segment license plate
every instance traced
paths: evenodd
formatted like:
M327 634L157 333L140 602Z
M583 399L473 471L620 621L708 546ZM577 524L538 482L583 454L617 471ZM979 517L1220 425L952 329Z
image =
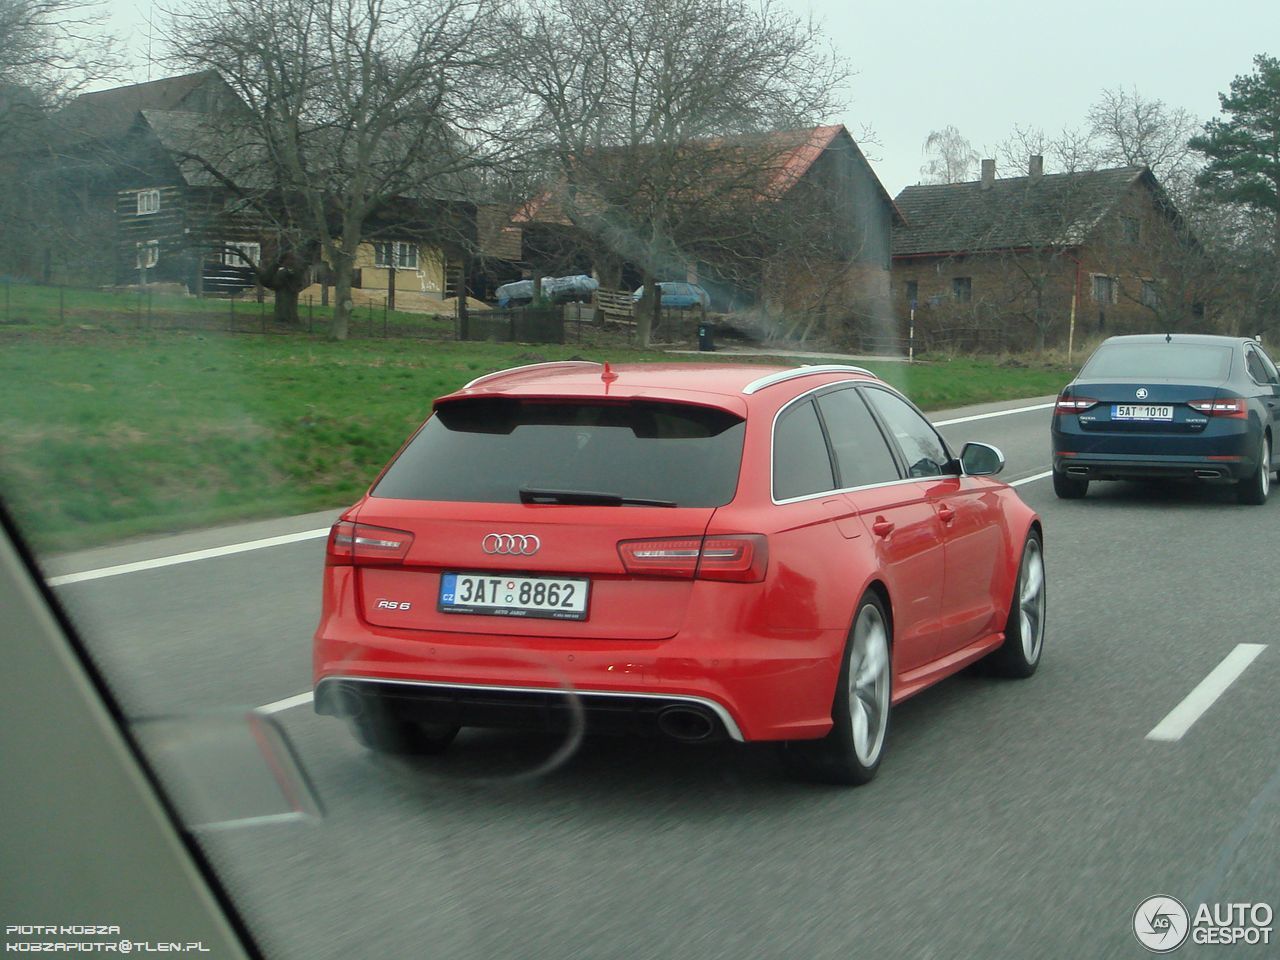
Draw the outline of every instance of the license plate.
M476 614L522 618L538 618L572 620L585 620L590 582L586 579L572 578L567 579L457 572L442 573L438 610L445 613Z
M1123 404L1112 405L1112 420L1172 420L1174 408L1170 405L1149 405L1141 404L1133 405Z

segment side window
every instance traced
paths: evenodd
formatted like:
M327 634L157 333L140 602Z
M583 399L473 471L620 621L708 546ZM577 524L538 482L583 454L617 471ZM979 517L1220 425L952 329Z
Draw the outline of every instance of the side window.
M918 412L902 399L884 390L872 388L866 391L873 406L885 421L901 449L908 466L910 477L925 477L942 475L950 458L944 443L933 428Z
M887 482L900 479L898 468L887 442L858 391L852 387L821 396L817 401L827 428L839 473L838 484L844 488Z
M1253 348L1246 348L1246 367L1253 380L1260 384L1276 383L1275 375L1274 365L1268 370L1269 364L1265 364L1259 351Z
M783 500L815 494L836 488L830 458L814 404L809 399L792 406L782 414L775 426L773 460L773 495L776 500Z
M1267 377L1265 382L1272 384L1280 384L1280 374L1275 365L1268 356L1262 349L1258 348L1256 352L1260 358L1263 366L1267 373Z

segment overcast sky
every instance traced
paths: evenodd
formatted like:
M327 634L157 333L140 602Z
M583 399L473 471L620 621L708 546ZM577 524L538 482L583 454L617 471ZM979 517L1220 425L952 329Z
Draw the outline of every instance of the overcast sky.
M1051 4L1026 0L777 0L822 20L834 45L857 72L848 92L849 110L835 119L846 124L857 138L864 125L872 129L880 143L866 147L885 186L893 195L919 179L923 143L930 131L954 124L984 157L1018 125L1043 127L1050 134L1081 126L1088 108L1102 90L1122 87L1185 109L1204 121L1218 112L1218 96L1236 75L1250 72L1255 53L1280 54L1280 0L1234 0L1217 3L1166 0L1164 4L1126 0L1076 0ZM114 31L131 39L140 59L145 58L148 2L109 0ZM1002 176L1022 171L1000 170Z
M833 42L857 72L849 90L850 110L839 118L856 136L864 123L873 129L882 145L867 150L880 158L873 166L892 195L919 180L923 143L929 132L953 124L984 157L1018 125L1043 127L1049 133L1081 126L1088 108L1102 90L1122 87L1185 109L1203 121L1219 112L1218 95L1235 76L1250 72L1254 54L1280 55L1280 0L1234 0L1217 3L1168 0L1163 3L1091 0L1049 3L1026 0L952 0L788 0L792 7L822 19ZM998 175L1015 175L1023 171L999 170Z

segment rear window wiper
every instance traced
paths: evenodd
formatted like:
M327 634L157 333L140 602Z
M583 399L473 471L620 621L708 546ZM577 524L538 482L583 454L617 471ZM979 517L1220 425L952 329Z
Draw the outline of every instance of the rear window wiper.
M624 496L605 492L520 488L519 493L521 502L527 504L563 504L609 506L635 505L673 508L678 506L677 502L665 500Z

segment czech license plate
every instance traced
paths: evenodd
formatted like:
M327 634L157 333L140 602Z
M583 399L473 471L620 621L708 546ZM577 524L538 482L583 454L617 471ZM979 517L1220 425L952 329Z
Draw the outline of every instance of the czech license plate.
M1112 405L1112 420L1156 420L1171 421L1173 416L1173 407L1169 405L1123 404Z
M523 618L540 618L570 620L585 620L587 615L587 602L590 583L588 579L535 577L459 572L442 573L438 610L445 613L476 614Z

